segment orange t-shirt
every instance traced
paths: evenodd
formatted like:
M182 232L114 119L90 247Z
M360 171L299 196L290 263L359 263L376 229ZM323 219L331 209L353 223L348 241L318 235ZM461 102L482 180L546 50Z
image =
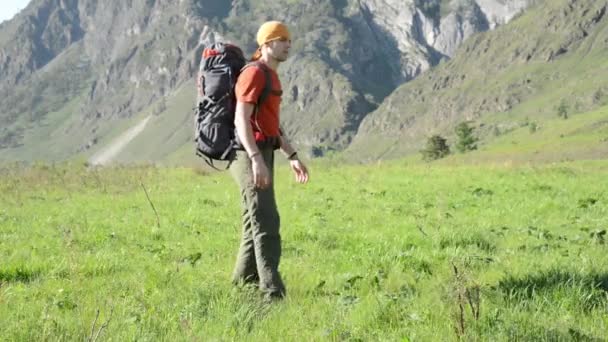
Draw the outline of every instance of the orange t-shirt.
M267 66L268 73L272 81L272 89L260 107L257 116L254 112L251 117L251 122L256 141L261 141L268 137L278 137L280 133L279 125L280 121L280 110L281 96L276 94L281 92L281 84L276 72ZM251 66L244 69L238 78L235 88L235 93L237 101L252 104L256 104L266 85L266 79L264 71L259 66Z

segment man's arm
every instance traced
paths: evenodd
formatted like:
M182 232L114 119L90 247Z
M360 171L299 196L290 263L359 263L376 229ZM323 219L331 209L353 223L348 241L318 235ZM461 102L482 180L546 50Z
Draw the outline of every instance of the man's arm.
M253 104L241 102L237 102L235 114L235 119L234 123L239 140L243 146L250 158L255 155L259 155L260 153L254 138L253 131L250 120L251 115L253 114L254 108Z
M288 140L283 133L282 131L280 137L280 148L283 154L288 158L293 155L296 151L295 150L291 145ZM297 156L298 155L294 156L297 157Z
M304 184L308 182L309 178L309 175L307 167L304 164L299 158L295 150L291 145L285 135L281 131L280 140L280 148L285 156L290 160L290 164L291 168L294 173L297 182Z
M270 174L254 138L253 131L250 120L252 114L255 106L252 104L238 101L237 104L235 114L235 124L236 132L240 141L252 162L252 169L255 185L259 188L263 189L269 186L271 181Z

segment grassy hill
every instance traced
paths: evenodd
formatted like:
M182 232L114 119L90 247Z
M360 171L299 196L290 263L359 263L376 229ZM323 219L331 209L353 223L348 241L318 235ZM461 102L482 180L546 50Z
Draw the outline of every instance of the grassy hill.
M541 164L574 160L583 160L604 159L608 157L608 106L604 106L591 111L582 113L572 113L565 119L552 114L546 117L533 120L523 115L510 125L500 121L488 120L475 126L474 135L480 139L478 149L463 154L455 151L456 137L452 133L447 143L451 146L452 154L446 158L433 162L439 164L533 164L537 163ZM182 138L189 135L191 117L188 106L178 100L191 90L187 86L175 95L176 102L170 101L166 103L167 112L183 113L180 119L165 115L152 115L146 112L123 125L122 132L149 116L151 117L145 131L137 137L114 159L127 164L137 160L141 163L157 163L163 165L175 165L202 166L202 160L194 155L194 146L192 141ZM358 161L347 154L331 153L318 161L323 165L351 164ZM421 163L421 154L413 150L404 160L414 163ZM100 145L107 145L119 137L110 135L107 141L102 141ZM162 155L163 162L155 161L157 155ZM147 154L141 153L144 150L155 150Z
M462 121L473 121L488 142L498 135L528 122L543 126L545 121L555 119L561 104L571 116L601 106L608 102L608 48L605 42L608 38L608 4L604 1L560 1L539 4L509 24L494 31L480 34L465 42L455 57L415 80L397 89L376 111L365 118L349 150L351 158L370 160L395 157L415 152L424 145L428 136L439 133L453 139L453 126Z
M577 160L585 160L606 159L608 155L608 105L589 112L573 115L567 119L553 118L537 121L533 121L528 118L523 118L519 125L511 128L495 137L486 137L486 142L477 150L462 154L456 152L450 157L437 163L467 163L482 164L489 163L520 164L524 163L533 164L539 164ZM452 144L456 141L452 139Z
M276 188L283 225L284 252L281 267L289 292L287 301L270 306L263 303L255 291L234 289L228 284L239 237L237 190L229 174L186 168L167 168L146 166L90 168L77 164L41 164L31 167L4 165L0 169L0 257L0 295L1 305L0 338L9 340L85 339L98 332L103 339L165 339L332 340L351 339L374 340L490 340L505 341L606 340L608 277L606 253L608 163L604 160L608 149L608 105L598 109L563 119L554 117L540 123L529 121L502 132L474 151L425 164L418 155L366 165L343 164L339 156L311 161L312 182L305 186L294 184L285 163L278 163ZM152 116L150 130L163 124L181 125Z

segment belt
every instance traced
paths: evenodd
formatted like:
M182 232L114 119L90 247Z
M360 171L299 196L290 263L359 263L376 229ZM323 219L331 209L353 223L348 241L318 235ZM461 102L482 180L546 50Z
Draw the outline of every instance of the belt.
M256 140L256 145L261 149L266 149L270 148L274 150L275 150L280 148L280 139L277 135L276 137L266 137L262 140ZM235 149L240 150L244 150L244 149L237 136L235 139Z
M266 137L262 140L258 141L256 141L257 146L260 148L271 148L276 150L276 149L280 148L280 141L279 137Z

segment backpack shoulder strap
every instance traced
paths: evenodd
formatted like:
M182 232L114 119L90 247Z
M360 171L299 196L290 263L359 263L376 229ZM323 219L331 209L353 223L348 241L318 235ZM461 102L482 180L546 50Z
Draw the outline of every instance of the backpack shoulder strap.
M265 85L256 103L256 109L258 109L263 102L267 99L269 95L272 90L272 78L268 69L263 63L256 61L248 63L244 66L242 70L245 70L246 68L254 66L263 71L265 79Z

